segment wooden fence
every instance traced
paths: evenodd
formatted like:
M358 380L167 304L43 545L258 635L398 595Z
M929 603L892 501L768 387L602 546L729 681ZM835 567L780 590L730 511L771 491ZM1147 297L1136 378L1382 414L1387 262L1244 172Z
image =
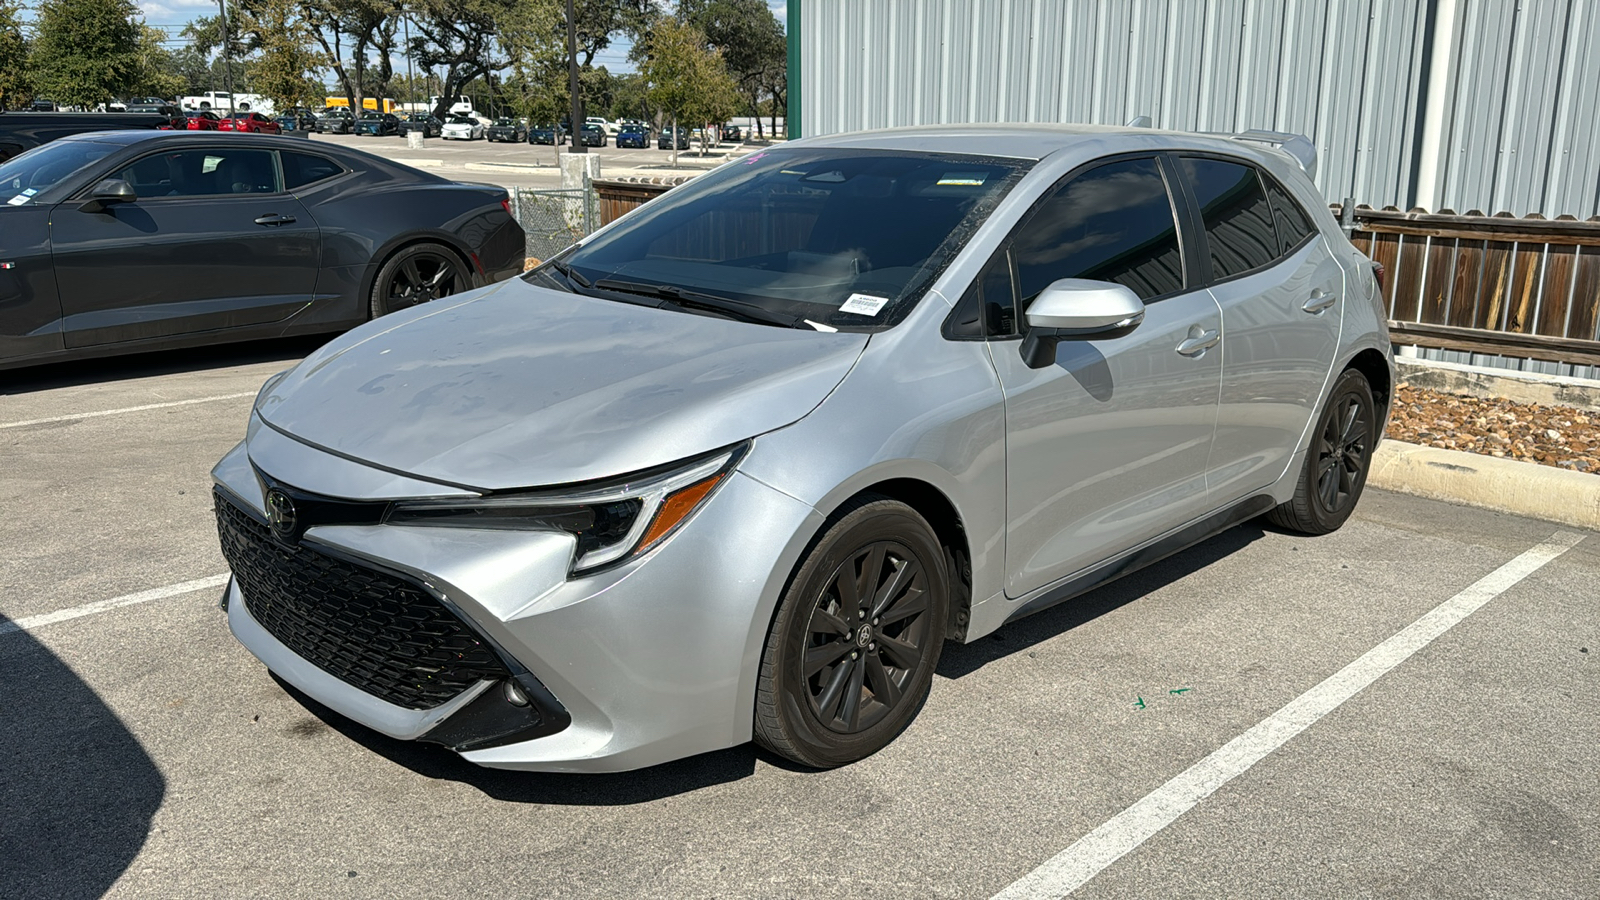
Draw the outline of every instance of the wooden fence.
M1553 220L1496 214L1379 210L1358 206L1353 211L1352 242L1386 269L1383 292L1395 343L1590 365L1600 362L1600 216L1583 222L1565 216Z

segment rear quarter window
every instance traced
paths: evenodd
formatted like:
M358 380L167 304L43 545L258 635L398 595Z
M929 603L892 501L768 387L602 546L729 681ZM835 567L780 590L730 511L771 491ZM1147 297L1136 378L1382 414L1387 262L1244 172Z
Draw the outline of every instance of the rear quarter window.
M327 158L312 154L293 151L283 151L281 156L286 190L293 190L324 179L332 177L343 172L343 167Z
M1261 173L1272 209L1273 219L1281 253L1287 255L1316 232L1308 214L1289 194L1285 188L1269 175Z

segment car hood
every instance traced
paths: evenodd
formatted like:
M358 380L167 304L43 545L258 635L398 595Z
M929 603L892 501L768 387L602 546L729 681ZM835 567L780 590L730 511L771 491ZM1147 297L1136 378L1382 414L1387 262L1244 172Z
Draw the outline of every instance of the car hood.
M813 410L843 379L867 344L868 335L778 328L558 292L516 280L381 318L330 342L285 375L258 399L257 411L271 427L325 450L428 480L487 490L566 484L606 478L677 461L791 424ZM294 473L271 473L293 484Z

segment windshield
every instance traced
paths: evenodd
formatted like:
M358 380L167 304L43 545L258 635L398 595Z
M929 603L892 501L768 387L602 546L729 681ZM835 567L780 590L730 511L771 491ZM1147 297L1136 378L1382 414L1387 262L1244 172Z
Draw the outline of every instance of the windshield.
M497 126L513 126L516 124L513 119L505 118L496 119L494 124Z
M0 203L15 206L29 204L36 195L56 185L84 167L116 151L117 145L81 140L59 140L27 151L0 165Z
M619 292L637 294L641 285L709 294L762 307L767 312L845 330L870 331L888 327L903 318L1030 163L990 157L849 149L795 149L758 153L688 182L559 260L578 277L560 280L560 286L598 295L617 294L605 282L628 284Z
M462 117L457 117L450 119L449 124L456 125L473 125L477 123L473 120Z

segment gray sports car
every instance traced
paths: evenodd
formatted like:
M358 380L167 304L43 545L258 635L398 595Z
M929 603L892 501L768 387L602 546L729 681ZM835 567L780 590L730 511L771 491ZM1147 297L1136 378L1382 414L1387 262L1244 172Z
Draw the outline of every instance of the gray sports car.
M510 277L522 270L526 242L502 188L454 183L368 154L323 143L238 133L122 131L64 137L0 164L0 368L90 356L342 330L383 314Z
M391 736L441 743L488 767L575 771L624 770L750 741L811 767L843 765L886 747L918 714L946 640L970 642L1257 515L1307 535L1338 529L1358 502L1393 389L1390 348L1374 270L1344 237L1310 179L1316 153L1303 137L1266 133L1220 136L1083 126L965 126L882 131L799 140L716 169L627 215L526 276L357 328L262 387L244 441L213 470L221 542L234 575L224 600L233 634L272 670L330 708Z

